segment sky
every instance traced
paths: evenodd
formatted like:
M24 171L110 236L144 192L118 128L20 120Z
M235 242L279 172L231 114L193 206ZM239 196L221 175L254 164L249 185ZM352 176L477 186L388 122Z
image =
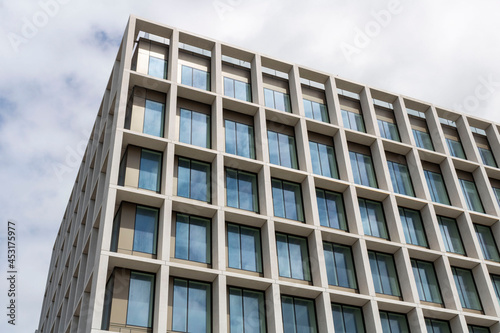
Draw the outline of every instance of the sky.
M465 1L461 0L422 0L418 1L370 0L345 1L331 0L210 0L176 1L166 0L120 1L44 0L0 1L0 210L0 310L0 332L34 332L38 324L52 249L89 135L93 125L129 15L135 15L273 57L335 75L376 88L416 98L444 108L468 113L500 123L500 19L500 2L496 0ZM7 324L7 249L6 238L8 221L16 222L17 262L16 326Z

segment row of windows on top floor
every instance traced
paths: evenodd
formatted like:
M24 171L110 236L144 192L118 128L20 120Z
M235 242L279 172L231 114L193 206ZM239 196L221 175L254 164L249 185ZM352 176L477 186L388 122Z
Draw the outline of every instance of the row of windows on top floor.
M110 277L106 285L102 326L102 330L120 331L124 328L152 328L154 315L155 274L116 268ZM170 280L172 293L169 299L168 325L171 330L177 332L212 332L212 285L208 282L172 277ZM264 291L231 286L227 286L228 327L230 332L267 332L266 319L270 309L266 308L266 297ZM313 333L318 332L315 299L305 298L281 293L281 311L284 333L308 332ZM349 304L331 303L334 333L344 333L365 332L365 318L363 308ZM430 297L441 299L439 285L432 263L422 261L412 260L412 267L420 298L426 303ZM452 267L452 272L462 305L466 309L482 309L471 270ZM380 279L380 288L399 288L395 275L393 259L381 253L370 253L370 264L377 273L373 274L374 279ZM410 333L407 315L403 313L380 311L380 321L384 333ZM431 318L424 318L427 332L451 333L449 322ZM467 325L469 332L476 333L490 332L489 327ZM498 276L491 276L498 298ZM117 305L119 300L126 303L125 307ZM117 284L120 289L114 288Z
M210 114L203 112L183 108L179 109L180 117L180 141L207 148L211 147L211 129ZM225 120L226 129L235 133L230 136L226 134L226 145L233 146L229 152L255 159L252 119L245 124L235 121ZM164 103L146 98L144 108L144 114L139 122L139 126L134 129L146 134L164 137L165 107ZM385 118L377 120L381 135L384 138L396 141L401 141L395 120L390 121ZM412 130L417 147L433 151L434 147L428 128L419 126ZM365 132L365 127L361 114L350 111L342 110L344 126L350 129ZM483 163L488 166L497 167L497 163L487 141L486 137L481 137L476 146ZM458 158L467 159L464 149L458 137L458 132L453 136L445 135L445 139L451 155ZM128 109L125 127L131 129L132 108ZM236 151L238 139L242 140L241 151ZM311 104L312 110L317 103L304 100L304 104ZM195 133L200 135L193 135Z

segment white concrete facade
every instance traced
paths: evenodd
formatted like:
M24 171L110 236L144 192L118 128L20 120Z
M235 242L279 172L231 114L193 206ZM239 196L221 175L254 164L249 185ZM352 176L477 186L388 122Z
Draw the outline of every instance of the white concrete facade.
M281 294L314 300L317 332L335 332L331 302L362 307L365 331L383 333L379 310L405 314L411 332L426 332L426 318L448 321L452 332L468 332L467 324L487 327L493 332L500 332L500 307L490 275L500 275L500 263L485 258L474 224L489 226L497 243L500 238L500 208L493 188L500 188L500 168L484 164L478 147L488 147L496 161L500 161L500 124L442 108L407 97L373 88L325 73L286 62L136 17L131 16L54 246L38 332L103 332L106 285L113 273L135 271L154 274L154 296L151 327L141 328L126 324L127 299L119 299L116 281L109 331L126 332L172 332L172 280L176 278L208 282L211 287L211 332L229 332L228 286L262 290L265 297L265 323L268 332L283 332ZM131 234L122 226L118 251L113 249L114 218L123 203L159 208L155 253L147 256L133 251ZM211 261L206 264L175 258L175 213L193 214L211 220ZM260 229L262 251L262 274L228 268L227 222ZM307 241L311 281L280 277L275 232L305 237ZM211 168L211 200L204 202L177 195L179 156L208 163ZM322 242L351 246L358 288L348 289L329 285ZM226 193L226 167L257 174L258 212L228 207ZM272 178L300 184L304 222L274 216ZM402 296L383 295L375 291L368 250L393 255ZM180 142L180 107L192 108L210 116L210 149ZM255 159L226 153L225 118L252 122L255 139ZM342 193L348 231L321 226L316 195L316 188ZM432 262L438 278L443 304L420 301L410 259ZM271 164L267 133L269 129L282 133L292 133L295 139L298 169ZM357 198L382 202L389 239L365 235ZM314 174L309 142L313 137L316 142L327 139L334 148L339 179ZM453 277L452 266L472 270L483 310L464 309ZM140 149L162 153L159 191L139 188ZM407 244L398 207L419 210L429 247ZM378 187L356 184L349 150L368 151L372 158ZM403 195L394 192L387 160L402 157L406 162L415 196ZM144 99L162 102L165 106L162 136L144 134ZM447 252L437 215L456 219L466 255ZM434 203L424 172L438 166L449 194L450 204ZM203 90L181 83L181 64L210 73L210 90ZM225 96L224 77L235 78L251 84L251 102ZM265 106L264 87L289 94L291 113ZM459 180L469 177L476 185L484 212L470 210ZM327 105L329 122L307 118L302 100L306 98ZM348 129L342 121L342 108L362 115L366 132ZM390 119L392 114L401 142L382 138L377 119ZM166 79L147 75L151 55L167 62ZM434 151L418 147L411 129L421 126L431 137ZM457 134L467 159L452 156L445 137ZM420 112L426 118L409 115L408 109ZM120 175L120 166L126 154L125 172ZM239 59L243 65L232 64L229 59ZM127 291L127 282L123 282L120 292Z

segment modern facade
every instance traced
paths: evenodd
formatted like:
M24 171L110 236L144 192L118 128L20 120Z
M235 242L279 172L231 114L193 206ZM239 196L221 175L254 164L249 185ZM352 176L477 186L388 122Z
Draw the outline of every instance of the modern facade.
M381 90L139 18L130 17L53 250L38 332L407 332L500 332L500 258L497 243L500 239L500 124L435 106L425 102Z

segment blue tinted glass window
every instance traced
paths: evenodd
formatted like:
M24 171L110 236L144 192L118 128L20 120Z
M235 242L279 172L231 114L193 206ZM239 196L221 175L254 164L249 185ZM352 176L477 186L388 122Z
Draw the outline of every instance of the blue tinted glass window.
M188 332L211 333L211 299L210 284L206 283L175 278L173 286L172 329L177 332Z
M351 151L349 153L352 171L353 171L354 181L356 184L368 186L376 188L377 186L377 182L372 160L371 156Z
M364 234L372 236L382 238L389 239L382 204L379 202L374 201L360 198L358 198L359 207L363 226Z
M270 163L291 168L298 169L296 150L295 142L295 138L286 134L268 131L268 140L270 159Z
M465 255L465 252L458 227L456 221L456 220L446 217L438 216L438 221L445 246L447 252L451 252L459 254Z
M211 168L209 163L202 162L179 157L178 162L177 196L180 196L203 201L210 202L211 200L210 171Z
M392 184L394 192L405 195L411 196L415 196L408 168L406 165L390 161L388 161L388 165Z
M450 205L449 199L444 180L441 174L427 170L424 170L425 177L427 182L432 201L443 204Z
M229 310L230 332L252 332L261 333L266 332L266 330L264 296L263 292L230 287L229 290Z
M438 281L433 264L429 262L418 260L412 259L411 261L413 273L415 279L420 300L422 301L431 302L435 303L442 304L442 300L439 286Z
M300 221L304 221L304 216L303 212L302 199L300 184L280 180L276 179L272 179L273 206L274 208L274 216Z
M410 244L426 247L428 246L426 237L421 217L419 211L401 207L399 207L399 212L405 235L406 242Z
M311 119L313 119L324 122L329 122L328 111L326 105L321 103L312 101L307 99L303 99L304 110L305 112L305 116Z
M357 289L357 285L351 249L350 247L332 243L324 242L323 247L328 280L328 284L331 285L354 289Z
M139 176L139 188L160 192L160 179L162 159L162 153L148 150L142 148L141 153Z
M333 147L323 144L309 141L313 171L316 174L321 175L327 177L334 178L338 179L338 174L334 151Z
M154 278L154 275L150 274L135 272L131 272L130 277L129 291L127 311L127 325L146 327L152 327L153 309Z
M232 154L244 157L255 159L255 152L254 133L253 126L248 125L228 120L225 120L225 142L226 152Z
M157 231L158 225L158 209L141 206L137 206L136 209L135 226L134 233L133 246L133 250L135 251L153 254L156 254Z
M317 328L314 301L312 300L288 296L281 296L282 309L282 313L284 333L317 333Z
M153 56L149 57L148 75L149 75L162 79L166 79L167 77L167 61Z
M378 119L377 121L379 128L380 133L383 138L391 140L401 142L398 130L396 124L395 124L391 122L385 121Z
M226 171L227 205L233 207L251 211L258 212L257 185L257 178L256 174L228 168Z
M238 269L253 271L261 273L262 271L262 263L260 233L259 229L233 224L227 224L228 260L228 267Z
M307 246L307 242L305 238L284 234L276 233L277 250L279 271L279 276L295 279L311 281L308 251Z
M334 333L349 333L353 332L360 333L365 333L364 324L362 310L360 307L351 306L342 304L332 303L331 305L332 309L332 313L334 325Z
M192 144L201 147L206 148L210 148L211 144L211 140L210 139L211 135L210 126L210 115L198 112L185 109L180 109L180 130L179 141L185 143Z
M392 312L380 311L380 316L383 332L384 333L410 333L407 320L406 315Z
M316 189L317 202L320 220L320 224L324 226L347 231L347 224L343 200L342 194L325 190L320 189Z
M462 307L475 310L482 310L481 304L474 280L472 272L471 270L456 267L452 267L452 271L455 282L456 287L458 291Z
M371 271L376 292L382 294L397 296L401 296L397 275L393 257L390 255L372 251L368 251Z

